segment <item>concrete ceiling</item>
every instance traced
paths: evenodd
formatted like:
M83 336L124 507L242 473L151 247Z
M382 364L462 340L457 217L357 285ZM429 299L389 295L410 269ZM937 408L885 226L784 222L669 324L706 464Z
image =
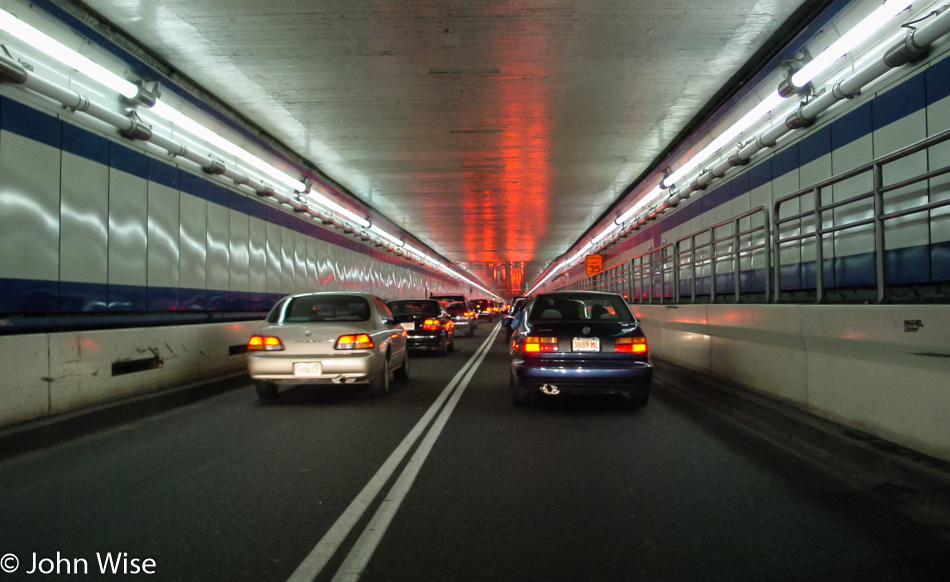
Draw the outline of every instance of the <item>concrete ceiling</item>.
M317 167L358 198L450 260L466 266L502 292L516 294L578 239L658 157L738 70L744 68L755 51L770 42L803 0L653 0L84 0L86 4L166 62Z

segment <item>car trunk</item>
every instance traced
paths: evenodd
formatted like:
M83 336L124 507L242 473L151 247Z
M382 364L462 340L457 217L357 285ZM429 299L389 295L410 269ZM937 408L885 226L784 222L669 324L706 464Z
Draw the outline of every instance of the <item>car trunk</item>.
M368 333L372 331L357 323L323 323L311 325L295 323L291 325L275 325L260 330L260 335L271 335L279 337L284 347L283 355L331 356L341 354L340 350L336 350L335 346L338 338L343 335Z

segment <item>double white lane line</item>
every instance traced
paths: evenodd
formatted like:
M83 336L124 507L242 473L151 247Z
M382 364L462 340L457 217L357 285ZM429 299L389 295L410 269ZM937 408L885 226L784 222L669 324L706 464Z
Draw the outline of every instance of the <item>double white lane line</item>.
M423 436L421 443L404 468L368 525L352 548L334 577L333 582L356 581L370 559L415 479L420 469L474 374L487 354L501 327L497 325L472 357L448 384L437 399L344 512L291 576L287 582L312 582L339 548L343 541L351 532L364 513L402 463L407 454Z

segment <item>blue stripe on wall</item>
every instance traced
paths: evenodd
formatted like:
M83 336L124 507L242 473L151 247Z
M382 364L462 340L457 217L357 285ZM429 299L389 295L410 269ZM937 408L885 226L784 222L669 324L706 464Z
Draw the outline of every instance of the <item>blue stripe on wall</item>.
M148 158L140 153L114 142L110 144L110 167L144 179L148 179Z
M826 155L830 154L832 150L831 145L831 128L827 126L819 129L799 142L799 164L803 166L817 160Z
M950 96L950 58L946 58L928 68L926 75L927 105L930 105Z
M179 189L180 185L180 169L152 158L148 158L148 180L154 182L161 184L173 189Z
M147 300L147 311L175 311L179 310L179 289L170 287L147 286L146 290Z
M143 286L108 284L108 308L110 312L135 312L146 311L147 307L147 288Z
M180 177L180 187L181 191L224 207L228 207L230 191L223 187L207 180L199 176L183 171Z
M772 158L770 157L750 169L748 173L750 177L750 191L760 187L771 182L773 178L773 169Z
M880 95L872 101L873 123L875 129L880 129L926 107L926 86L925 82L926 76L922 74L918 74L895 87Z
M0 97L0 125L3 129L50 146L56 148L60 148L62 143L62 123L59 119L36 110L6 97Z
M108 311L108 288L107 284L70 282L60 282L59 312L65 313L86 312L103 312Z
M64 123L62 129L62 149L80 157L108 166L109 162L109 142L103 137L68 123Z
M799 159L799 153L798 144L792 144L790 147L772 156L773 179L784 175L790 172L795 171L801 166Z
M59 282L46 280L18 279L0 278L0 313L17 313L21 314L50 313L58 311L59 305Z
M835 121L831 125L832 150L838 149L872 133L873 124L872 109L872 105L870 102L864 104L855 110Z

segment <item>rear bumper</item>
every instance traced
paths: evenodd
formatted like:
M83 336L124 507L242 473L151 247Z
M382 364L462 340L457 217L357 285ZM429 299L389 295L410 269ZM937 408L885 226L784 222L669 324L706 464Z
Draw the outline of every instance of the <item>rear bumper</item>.
M420 334L414 335L411 331L407 338L407 346L409 349L428 350L434 350L439 348L445 340L442 333Z
M274 353L250 353L247 359L249 376L255 380L264 380L282 384L319 384L366 383L381 373L384 360L383 355L368 351L363 353L356 353L342 357L318 357L278 355ZM320 362L322 370L322 375L310 377L294 376L294 366L295 362Z
M517 380L520 389L528 389L539 388L546 384L556 386L562 392L585 393L621 393L647 391L652 381L653 367L649 362L630 362L622 365L614 364L609 367L571 366L521 360L512 360L511 367L513 378Z

